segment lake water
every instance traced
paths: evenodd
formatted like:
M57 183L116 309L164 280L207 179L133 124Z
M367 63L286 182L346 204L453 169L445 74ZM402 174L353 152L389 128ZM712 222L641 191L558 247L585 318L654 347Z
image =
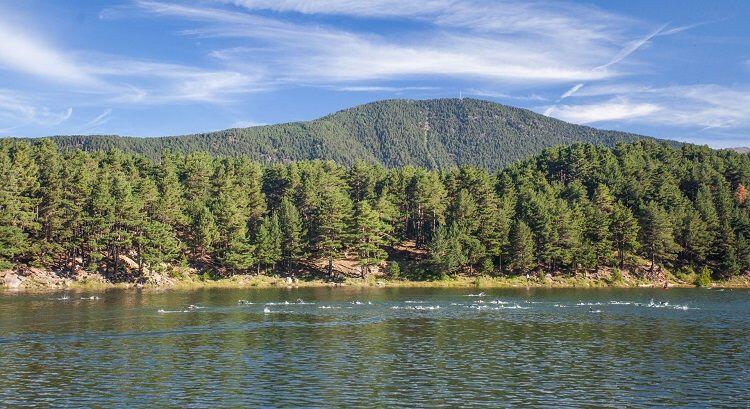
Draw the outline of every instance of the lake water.
M482 297L474 289L327 289L215 290L152 293L121 290L94 294L0 295L0 406L36 405L65 407L78 406L276 407L481 406L577 406L600 407L704 406L750 407L750 291L681 289L659 290L486 290ZM244 299L254 304L237 304Z

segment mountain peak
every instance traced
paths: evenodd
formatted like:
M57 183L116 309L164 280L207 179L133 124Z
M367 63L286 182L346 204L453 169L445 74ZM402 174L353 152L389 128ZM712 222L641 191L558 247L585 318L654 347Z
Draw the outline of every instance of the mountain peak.
M378 163L391 167L409 165L439 168L468 164L495 169L537 153L547 147L582 142L590 142L612 147L618 142L631 142L644 136L571 124L524 109L473 98L445 98L422 100L400 99L380 100L348 108L314 120L234 129L173 137L143 138L111 136L60 136L54 138L62 148L78 148L86 150L101 150L115 148L157 158L164 149L180 152L206 151L214 155L229 156L245 155L263 162L316 159L329 159L346 164L361 160Z

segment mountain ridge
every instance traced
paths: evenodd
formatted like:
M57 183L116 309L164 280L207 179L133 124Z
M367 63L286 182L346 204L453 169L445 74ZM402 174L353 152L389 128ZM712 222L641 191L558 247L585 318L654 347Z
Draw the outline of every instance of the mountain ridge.
M164 149L178 152L205 151L215 156L246 156L262 162L282 162L313 159L329 159L346 165L361 160L391 167L411 165L433 168L445 168L467 164L496 169L541 152L545 148L556 145L568 145L578 142L598 143L612 148L616 143L656 138L624 132L607 130L572 124L542 115L529 110L478 99L462 98L421 100L397 99L381 100L351 107L312 120L257 126L175 136L141 137L109 135L66 135L50 136L63 149L79 148L87 151L117 149L157 158Z

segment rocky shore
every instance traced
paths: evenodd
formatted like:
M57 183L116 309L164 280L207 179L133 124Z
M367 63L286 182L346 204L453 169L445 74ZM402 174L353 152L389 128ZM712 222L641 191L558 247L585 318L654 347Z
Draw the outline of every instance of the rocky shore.
M553 276L549 274L538 276L489 277L485 276L471 277L463 276L431 281L394 280L375 276L366 279L349 277L336 280L304 279L254 274L239 275L223 278L208 278L204 275L192 273L175 277L154 273L137 282L114 282L98 273L80 271L73 275L60 274L50 270L30 268L22 271L12 270L0 271L0 292L48 292L74 290L98 291L113 288L158 290L175 289L224 288L315 287L333 287L342 286L365 287L464 287L491 288L520 288L527 287L550 288L598 288L611 287L624 288L665 287L665 281L661 279L635 278L627 276L616 281L607 275L595 274L583 274L576 276ZM715 281L710 286L720 288L750 288L750 275L743 275L728 281ZM694 287L695 283L682 281L670 275L666 282L668 287Z

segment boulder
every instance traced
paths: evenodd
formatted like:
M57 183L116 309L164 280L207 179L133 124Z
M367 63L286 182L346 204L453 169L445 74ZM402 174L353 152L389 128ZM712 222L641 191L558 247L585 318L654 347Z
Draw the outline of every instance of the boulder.
M19 289L22 285L22 281L20 277L15 272L9 271L5 273L3 283L5 288L15 290Z

